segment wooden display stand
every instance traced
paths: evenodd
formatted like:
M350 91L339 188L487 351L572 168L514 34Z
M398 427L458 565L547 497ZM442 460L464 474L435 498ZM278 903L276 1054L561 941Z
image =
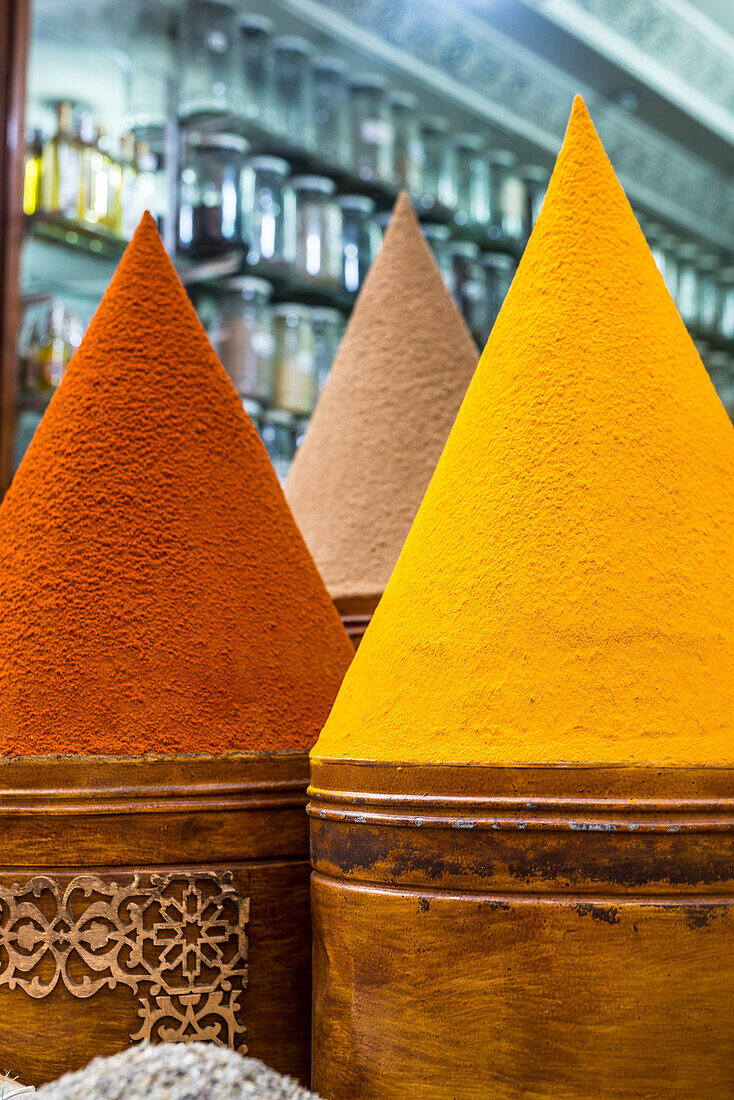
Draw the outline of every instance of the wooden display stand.
M401 1100L410 1095L429 1100L506 1100L524 1097L576 1100L653 1097L726 1100L734 1095L734 768L392 766L313 760L310 811L312 827L314 958L313 1088L330 1100Z
M308 884L307 753L129 758L42 757L0 761L0 1049L3 1067L35 1086L85 1065L93 1056L113 1054L135 1041L208 1040L248 1053L307 1083L309 1070L310 933Z
M334 600L334 604L340 616L344 627L356 651L371 620L375 609L381 597L374 596L372 597L351 597Z

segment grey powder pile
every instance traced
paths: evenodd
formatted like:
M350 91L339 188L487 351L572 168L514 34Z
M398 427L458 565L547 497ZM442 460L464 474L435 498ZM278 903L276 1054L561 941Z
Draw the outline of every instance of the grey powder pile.
M291 1078L282 1076L254 1059L245 1058L227 1049L205 1042L188 1044L139 1045L112 1057L94 1059L86 1068L40 1088L36 1094L38 1100L319 1100Z

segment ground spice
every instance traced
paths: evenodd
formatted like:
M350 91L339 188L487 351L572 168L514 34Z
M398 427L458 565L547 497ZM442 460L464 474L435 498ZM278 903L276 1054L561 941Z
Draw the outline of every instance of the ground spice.
M398 198L382 249L368 273L331 372L286 483L286 496L333 599L368 599L381 596L444 445L478 360L478 350L444 283L405 192Z
M335 703L313 755L384 760L506 763L623 762L734 764L734 431L661 278L582 102L577 101L539 220L389 584Z
M124 257L62 384L49 407L0 510L0 751L4 754L190 752L303 749L315 741L353 651L288 508L266 454L208 340L162 246L151 217L146 215Z

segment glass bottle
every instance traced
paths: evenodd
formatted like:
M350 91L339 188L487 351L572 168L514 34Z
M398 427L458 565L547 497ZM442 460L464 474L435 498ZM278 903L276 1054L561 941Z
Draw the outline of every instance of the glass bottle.
M423 171L423 194L419 203L424 209L431 210L436 204L452 210L456 205L456 196L454 154L450 138L448 120L439 115L422 120L420 134L424 152Z
M202 122L231 114L239 106L240 92L236 20L232 4L226 0L185 0L180 23L180 82L179 117L190 122Z
M456 207L455 220L458 225L485 225L489 218L489 185L488 166L485 154L485 142L479 135L470 133L458 134L454 139L455 176L456 182Z
M268 405L273 394L273 360L274 342L272 333L269 303L272 293L272 285L266 280L250 276L241 276L223 282L219 303L218 354L239 396Z
M444 282L450 292L455 294L454 271L449 251L450 231L447 225L430 223L421 225L424 235L430 247L440 271Z
M718 327L719 305L719 279L720 263L716 255L704 253L699 256L699 291L700 299L698 324L701 330L710 336L716 334Z
M260 420L260 432L263 443L281 484L285 482L295 451L295 417L285 410L271 409L264 412Z
M521 169L520 176L525 187L525 205L522 236L525 240L530 234L542 207L546 192L550 174L549 170L543 165L526 165Z
M336 202L341 211L342 223L342 248L341 281L347 291L356 292L362 283L375 253L375 243L374 226L372 219L375 203L365 195L341 195L336 198Z
M485 329L487 286L487 275L479 260L479 248L476 243L469 241L452 241L449 247L449 254L452 264L456 303L476 341L482 340Z
M296 241L295 266L306 275L335 282L340 282L342 263L341 211L333 198L335 187L334 181L325 176L294 176L289 182L295 197Z
M678 239L674 234L664 231L660 238L659 245L662 261L662 274L668 290L673 300L677 301L678 287L678 269L677 258L679 243Z
M245 117L264 127L270 126L272 113L272 87L273 65L271 46L275 25L271 19L261 15L248 13L241 16L238 22L240 45L240 61L242 69L243 107Z
M26 135L26 145L24 165L23 188L23 211L27 216L34 213L41 208L41 190L43 145L42 136L40 130L35 130Z
M314 116L316 145L320 155L334 164L349 165L351 155L350 136L349 93L347 79L347 63L338 57L320 55L313 62Z
M255 264L263 260L272 263L292 263L295 255L295 230L292 191L286 185L286 179L290 172L290 164L281 158L263 155L249 157L245 160L242 175L242 233L244 241L249 245L248 263Z
M391 181L395 187L406 189L414 198L420 198L423 190L423 171L424 153L418 116L418 97L412 93L400 90L394 90L389 93L388 100L392 121L394 140L393 173Z
M306 39L294 36L277 36L272 43L273 75L273 125L276 132L282 135L295 146L310 149L314 147L312 57L312 47Z
M81 220L92 225L99 223L106 212L107 206L107 182L103 155L97 144L94 122L91 112L81 111L78 116L75 129L81 150L80 171L80 190L78 215Z
M734 266L727 266L721 270L719 278L719 335L726 340L734 340Z
M387 96L388 81L380 73L362 73L353 75L349 81L349 87L352 121L352 154L355 173L364 181L390 182L393 171L394 136Z
M694 244L684 243L678 249L678 298L677 302L679 313L686 324L695 327L700 321L700 293L698 269L698 262L699 250Z
M313 324L311 308L300 303L283 303L272 307L273 329L275 339L274 360L274 389L273 402L276 407L296 416L310 417L315 402L317 385Z
M327 380L334 359L338 350L345 326L345 319L339 310L328 307L312 307L312 321L314 337L314 352L318 393L321 392Z
M135 138L131 132L127 132L122 135L121 142L120 165L120 187L119 220L116 230L123 239L130 240L140 219L137 215L138 210L136 198L137 188L137 168L135 154Z
M231 133L194 133L189 135L186 163L181 175L179 211L179 250L192 255L204 256L241 246L241 181L243 161L248 145L244 138ZM139 161L139 184L144 176Z
M513 181L520 182L514 171L518 159L511 151L491 148L487 155L490 179L490 202L489 237L495 240L504 237L514 237L521 240L523 228L524 191L518 191Z
M107 128L100 124L97 130L97 145L103 158L103 171L106 178L106 210L100 221L105 229L114 233L119 232L122 177L122 169L120 158L112 154L112 144Z
M67 100L58 104L56 133L44 144L42 158L42 208L49 212L58 213L70 219L78 219L81 197L82 169L82 145L72 130L72 106Z
M489 335L509 289L518 263L512 254L496 251L490 251L481 254L481 263L486 273L487 279L487 311L485 321L485 341Z

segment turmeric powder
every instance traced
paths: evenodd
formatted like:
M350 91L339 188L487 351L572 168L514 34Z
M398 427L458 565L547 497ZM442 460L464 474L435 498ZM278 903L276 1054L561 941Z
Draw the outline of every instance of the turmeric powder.
M89 329L43 419L0 510L0 753L5 755L187 753L308 749L317 736L353 651L287 505L264 448L213 351L160 240L150 215L144 216Z
M577 99L539 220L382 600L360 646L313 754L322 757L412 762L733 764L734 743L734 431L657 269L581 99Z

